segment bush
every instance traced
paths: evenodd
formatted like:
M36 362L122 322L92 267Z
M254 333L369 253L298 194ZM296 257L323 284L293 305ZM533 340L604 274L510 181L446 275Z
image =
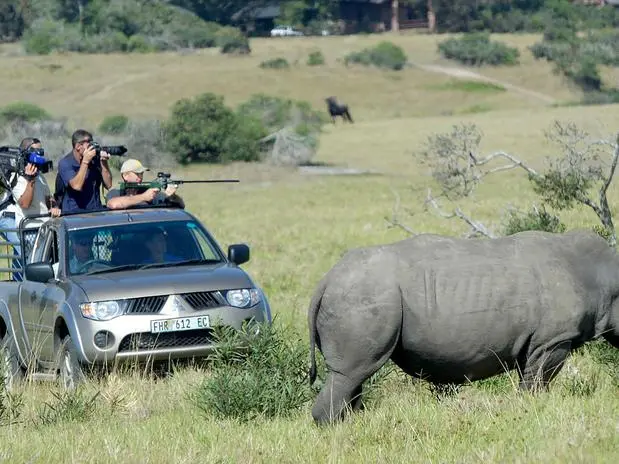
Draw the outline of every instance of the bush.
M290 67L288 62L285 58L279 57L278 58L267 60L260 63L259 67L265 69L286 69Z
M540 209L534 207L527 212L520 212L512 209L508 213L506 223L503 228L503 235L508 236L519 232L536 230L557 233L565 232L566 226L561 222L559 217L550 213L543 207Z
M18 101L5 106L4 108L0 109L0 124L16 123L42 121L47 120L51 120L51 116L47 111L35 104Z
M324 56L320 50L318 50L310 53L308 57L307 65L310 66L322 65L326 62Z
M309 351L305 343L287 331L273 325L261 324L260 336L253 337L247 333L221 329L217 330L215 334L217 348L209 358L212 370L212 374L204 380L192 397L196 405L205 413L213 416L218 419L232 419L241 422L247 422L260 418L286 417L301 409L312 397L315 393L307 380L306 367Z
M359 52L353 52L346 56L344 60L345 64L354 63L368 66L372 65L381 68L395 70L399 70L403 69L407 62L407 58L402 48L388 41L383 41L372 48L366 48Z
M209 92L198 96L192 100L188 99L182 99L176 102L173 106L170 117L164 125L165 141L166 148L175 155L177 160L181 163L188 163L194 161L200 161L216 163L230 161L256 161L259 157L258 140L265 135L264 127L247 116L241 118L225 105L222 97Z
M126 130L129 123L129 118L124 115L113 115L111 116L107 116L101 123L98 128L99 132L105 134L109 134L113 135L122 133Z
M466 34L460 38L450 38L438 44L439 52L446 58L458 61L466 65L479 66L486 64L495 66L500 65L514 65L518 64L520 54L518 49L496 41L491 41L488 33L476 33L472 34Z
M221 53L228 54L249 54L251 50L249 43L249 39L245 36L237 29L229 27L223 27L216 33L217 40L217 44L220 48Z
M260 122L267 133L271 134L280 133L262 144L262 154L271 161L280 164L300 164L309 162L314 155L318 146L318 137L326 120L322 113L313 110L307 102L288 99L261 94L254 94L249 100L240 105L237 109L237 115L246 115Z
M160 0L145 2L141 0L107 0L103 2L90 2L85 8L86 21L83 30L77 23L67 23L50 19L38 19L32 23L23 35L24 45L27 53L36 54L48 54L54 51L69 51L85 53L135 52L174 50L185 48L206 48L218 45L218 35L222 29L227 37L240 34L238 29L230 27L222 28L219 24L205 21L187 9L175 6ZM237 49L243 49L242 45L237 44Z

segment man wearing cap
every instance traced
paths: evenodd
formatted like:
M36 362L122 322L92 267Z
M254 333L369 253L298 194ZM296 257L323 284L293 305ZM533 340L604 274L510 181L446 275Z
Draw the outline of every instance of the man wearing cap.
M124 209L136 206L142 206L150 204L156 199L159 202L166 203L173 202L178 204L184 209L184 201L176 194L177 186L173 185L169 185L164 192L160 192L160 188L150 188L140 194L136 189L126 189L124 195L121 195L120 189L111 189L106 196L107 203L106 204L109 209ZM138 183L143 182L143 174L150 169L142 165L141 161L134 159L128 159L121 165L121 177L123 182L132 183Z

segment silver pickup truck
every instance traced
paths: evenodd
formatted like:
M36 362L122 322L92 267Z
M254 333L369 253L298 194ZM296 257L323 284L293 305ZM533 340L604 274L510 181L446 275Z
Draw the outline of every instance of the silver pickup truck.
M262 290L239 265L249 261L249 247L245 244L229 245L226 255L201 222L183 209L158 207L113 211L109 210L62 216L36 224L37 218L25 218L20 229L24 281L3 280L0 284L0 345L5 385L9 388L26 374L41 377L60 379L65 388L72 388L83 380L88 367L117 365L124 362L157 362L205 356L213 349L212 332L214 326L220 324L240 329L244 323L272 323L269 302Z

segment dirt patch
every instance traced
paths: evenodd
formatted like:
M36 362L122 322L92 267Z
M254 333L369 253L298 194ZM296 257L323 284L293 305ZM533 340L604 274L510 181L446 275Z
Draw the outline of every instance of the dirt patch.
M550 96L514 85L507 82L488 77L466 69L436 65L423 65L417 64L416 67L426 71L444 74L461 79L469 79L482 81L502 86L507 89L526 95L545 102L549 104L553 104L557 103L557 100Z

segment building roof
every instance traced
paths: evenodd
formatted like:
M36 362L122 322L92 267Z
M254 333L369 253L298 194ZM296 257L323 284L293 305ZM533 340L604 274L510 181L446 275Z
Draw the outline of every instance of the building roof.
M250 5L248 5L232 15L231 20L236 21L246 18L255 19L272 19L278 17L280 14L280 5L270 5L261 7L257 7Z

